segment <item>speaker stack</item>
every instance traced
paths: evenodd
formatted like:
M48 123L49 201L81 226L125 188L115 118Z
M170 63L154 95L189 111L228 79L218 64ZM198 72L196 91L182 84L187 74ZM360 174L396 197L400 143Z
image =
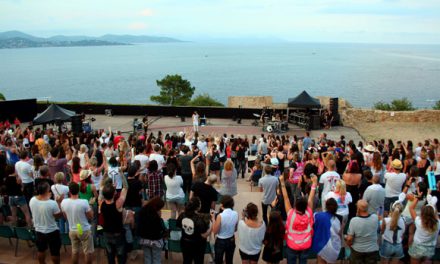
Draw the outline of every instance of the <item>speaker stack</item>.
M309 122L310 122L309 125L309 130L317 130L321 129L321 117L318 115L312 115Z
M81 115L76 115L71 118L71 126L73 133L77 134L81 133L83 129L82 126L82 120Z
M332 126L336 126L340 125L339 107L339 99L337 98L330 98L330 109L332 113L333 117L333 119Z

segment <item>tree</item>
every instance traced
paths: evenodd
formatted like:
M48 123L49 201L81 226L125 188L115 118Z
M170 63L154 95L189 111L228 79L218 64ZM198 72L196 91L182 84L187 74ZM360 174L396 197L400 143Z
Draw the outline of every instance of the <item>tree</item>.
M374 104L373 108L377 110L390 111L391 109L391 107L389 103L386 103L382 101L379 101Z
M5 101L6 100L5 96L1 93L0 94L0 101Z
M412 102L410 101L405 97L401 99L396 99L391 102L391 108L395 111L411 111L416 109L412 106Z
M439 99L433 107L434 110L440 110L440 101Z
M205 93L197 96L193 99L191 100L190 105L193 106L224 106L222 103L213 98L209 96L210 95Z
M169 75L165 76L162 80L157 80L156 83L160 87L161 91L160 90L160 95L150 97L150 100L158 103L164 105L181 106L188 105L195 90L195 87L192 87L190 82L184 79L179 75Z
M382 101L376 102L374 105L374 109L388 111L411 111L416 109L412 106L412 102L410 101L405 97L401 99L395 99L390 103L386 103Z

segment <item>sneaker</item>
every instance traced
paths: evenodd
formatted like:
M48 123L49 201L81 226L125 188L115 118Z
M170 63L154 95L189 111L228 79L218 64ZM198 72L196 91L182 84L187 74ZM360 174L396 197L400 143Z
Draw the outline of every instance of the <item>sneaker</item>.
M131 260L133 261L136 260L138 254L137 250L132 250L129 254L130 261Z

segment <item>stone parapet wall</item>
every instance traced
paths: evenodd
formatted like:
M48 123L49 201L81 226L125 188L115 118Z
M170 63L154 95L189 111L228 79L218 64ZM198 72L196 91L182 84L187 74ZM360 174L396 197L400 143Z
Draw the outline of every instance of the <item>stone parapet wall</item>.
M440 110L427 110L405 111L385 111L368 109L350 108L340 109L341 120L344 126L348 126L355 127L360 124L364 122L370 123L383 122L393 122L416 123L424 123L428 122L435 123L440 123Z
M232 108L236 108L240 107L245 108L255 108L260 109L264 107L272 107L273 105L273 101L272 96L229 96L228 99L228 107Z

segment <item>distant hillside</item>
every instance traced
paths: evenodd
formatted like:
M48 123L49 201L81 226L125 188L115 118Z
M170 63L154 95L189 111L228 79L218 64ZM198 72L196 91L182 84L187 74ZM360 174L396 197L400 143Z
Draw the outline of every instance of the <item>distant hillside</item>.
M10 31L6 32L0 32L0 48L19 48L42 47L61 47L84 46L101 46L122 45L126 45L140 43L159 43L184 42L180 40L167 37L146 36L124 35L112 35L108 34L100 37L78 36L68 36L60 35L44 38L37 37L18 31Z
M173 38L166 37L148 36L143 35L139 36L131 35L114 35L108 34L100 37L98 38L101 40L118 42L127 43L132 43L130 44L137 43L164 43L179 42L183 42L183 41Z

